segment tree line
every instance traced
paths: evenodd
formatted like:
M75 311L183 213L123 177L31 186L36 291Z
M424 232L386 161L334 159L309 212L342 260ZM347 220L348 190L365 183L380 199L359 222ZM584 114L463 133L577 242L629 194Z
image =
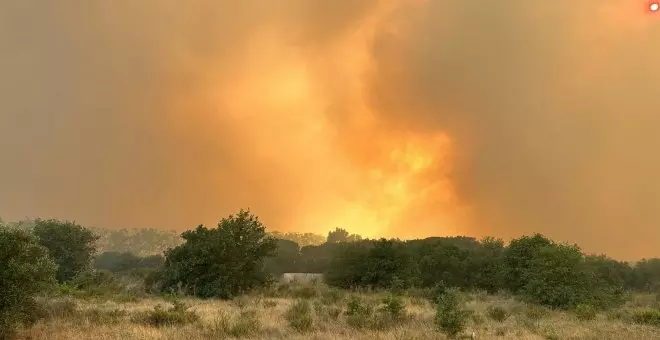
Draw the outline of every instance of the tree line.
M4 331L33 319L34 297L58 286L88 289L91 285L110 280L112 275L140 271L149 292L192 295L204 298L231 298L272 284L279 274L287 272L323 273L328 285L345 289L382 289L397 292L420 290L435 298L450 288L466 290L482 290L490 293L507 292L529 302L556 308L570 308L580 305L607 308L620 304L626 291L660 292L660 259L647 259L631 264L600 255L586 255L578 246L555 242L539 234L523 236L505 244L501 239L489 238L479 240L469 237L432 237L418 240L366 239L338 228L330 232L324 243L319 244L313 234L302 234L307 245L301 246L290 239L275 238L283 234L268 233L258 217L245 209L224 218L214 227L201 226L185 232L162 253L149 255L121 251L98 252L99 234L74 222L36 219L29 224L0 224L0 301L0 339Z

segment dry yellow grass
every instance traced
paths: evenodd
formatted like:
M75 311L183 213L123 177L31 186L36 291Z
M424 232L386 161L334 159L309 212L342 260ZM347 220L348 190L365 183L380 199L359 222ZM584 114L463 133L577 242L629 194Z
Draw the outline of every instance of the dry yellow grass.
M244 337L250 339L348 339L352 340L371 339L444 339L444 335L437 331L434 324L435 310L431 304L422 299L404 298L406 310L410 316L409 320L398 326L382 331L352 329L346 323L342 315L336 320L315 314L313 331L302 334L290 329L284 316L293 299L269 298L261 296L243 297L239 303L230 301L187 299L182 300L200 317L200 321L189 325L173 327L155 327L135 322L134 317L141 312L152 310L157 305L172 305L162 299L152 298L133 303L75 301L80 315L75 317L57 317L40 321L32 327L19 332L19 339L79 339L102 340L129 339L224 339L232 337L217 331L216 325L223 315L237 318L242 311L251 310L256 312L261 325L255 334ZM474 331L478 339L660 339L660 328L635 324L626 319L631 311L655 303L653 299L638 297L632 300L625 306L617 310L599 314L596 319L589 321L579 321L571 312L550 311L538 320L529 317L529 311L535 308L505 297L478 295L469 295L467 306L475 312L463 334L468 335ZM100 323L85 316L84 311L111 311L117 309L127 312L114 323ZM497 322L488 317L487 310L488 306L502 306L512 314L503 322ZM381 298L382 294L362 294L364 299L376 301ZM311 299L312 303L318 304L321 300ZM345 302L337 305L345 307Z

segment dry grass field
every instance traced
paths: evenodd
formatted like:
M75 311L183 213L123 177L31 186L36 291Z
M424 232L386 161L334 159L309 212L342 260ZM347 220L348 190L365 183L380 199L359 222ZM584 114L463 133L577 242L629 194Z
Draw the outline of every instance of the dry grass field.
M166 310L173 307L173 299L147 297L129 302L98 299L72 299L59 297L44 300L47 316L32 327L18 332L18 339L85 339L104 340L127 339L227 339L236 338L261 339L444 339L445 335L438 331L434 322L435 308L427 299L404 295L405 316L397 322L387 319L361 327L346 315L348 302L354 295L376 310L388 293L382 292L351 294L320 287L304 290L299 294L275 296L264 292L238 298L232 301L186 299L178 300L189 307L181 308L177 318L169 319L166 312L153 312L159 304ZM473 311L460 338L471 338L472 334L479 339L660 339L660 328L635 323L632 317L635 312L659 305L655 295L632 295L623 307L598 314L591 320L581 320L574 312L554 311L522 303L508 297L466 293L461 296L466 308ZM300 322L300 317L289 317L291 306L301 300L310 307L303 321L303 330L293 329L291 320ZM506 312L498 318L490 312L494 306Z

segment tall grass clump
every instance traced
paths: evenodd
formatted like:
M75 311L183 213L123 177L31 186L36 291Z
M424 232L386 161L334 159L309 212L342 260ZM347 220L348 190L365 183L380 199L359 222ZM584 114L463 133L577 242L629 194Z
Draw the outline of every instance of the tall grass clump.
M261 323L255 310L244 310L233 320L229 314L225 312L221 312L219 317L215 321L211 327L210 332L210 338L216 339L217 338L223 339L229 337L239 338L252 336L258 333L261 329Z

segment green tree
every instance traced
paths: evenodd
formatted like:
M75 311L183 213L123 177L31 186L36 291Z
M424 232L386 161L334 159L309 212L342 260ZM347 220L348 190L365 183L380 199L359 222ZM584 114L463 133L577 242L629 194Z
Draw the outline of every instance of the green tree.
M201 225L194 230L184 232L182 236L184 240L183 244L167 251L163 275L164 279L162 288L165 292L180 288L187 293L204 298L212 297L229 298L266 284L271 280L269 275L264 269L264 259L275 255L276 247L276 241L265 233L265 228L256 216L245 210L241 210L238 214L223 218L219 223L217 228L210 229Z
M34 321L35 315L35 304L33 296L55 283L55 273L58 267L48 255L48 251L40 245L34 236L24 231L0 228L0 339L9 338L16 326Z
M636 290L647 292L660 292L660 258L653 258L651 259L643 259L636 264L633 270L631 284Z
M52 219L48 220L36 219L34 227L34 233L37 237L41 245L48 249L49 254L54 260L58 266L56 277L59 282L66 282L71 280L81 272L90 268L96 250L95 245L97 238L92 231L73 222L56 220Z
M530 259L527 271L523 273L523 280L525 284L521 290L524 297L530 302L557 308L570 308L581 304L590 305L603 308L612 306L621 302L622 286L610 284L588 265L580 248L574 245L556 244L554 243L543 247Z
M301 233L289 232L283 233L276 231L270 233L274 238L284 240L288 240L296 243L301 247L312 245L320 245L326 242L326 237L312 233Z
M349 238L349 232L346 230L341 228L337 228L333 231L329 231L327 239L327 243L334 243L347 242Z
M506 280L506 288L515 293L519 292L526 285L525 276L530 270L531 263L542 248L551 245L552 241L539 234L531 236L525 236L511 241L504 253L503 262Z
M485 238L480 243L480 247L472 253L468 260L468 268L467 272L470 277L469 281L473 287L486 290L489 293L493 294L503 287L504 279L504 268L502 263L502 259L504 251L504 243L501 239Z
M411 285L414 277L414 265L404 243L396 240L381 239L377 241L364 241L341 244L336 250L327 270L325 280L331 285L344 288L359 287L397 288L405 288Z
M276 239L277 248L275 257L266 258L266 268L268 272L274 275L280 275L289 272L297 272L300 258L300 249L297 243L289 240L280 239Z

